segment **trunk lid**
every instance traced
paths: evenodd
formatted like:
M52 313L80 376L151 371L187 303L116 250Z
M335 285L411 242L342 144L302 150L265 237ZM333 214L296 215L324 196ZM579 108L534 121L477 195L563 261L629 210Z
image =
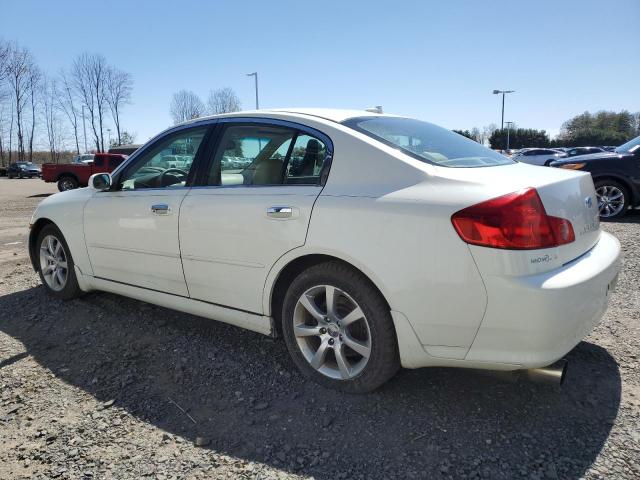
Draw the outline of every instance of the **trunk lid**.
M536 188L548 215L564 218L571 222L575 236L574 242L550 249L523 251L490 249L485 247L476 247L472 249L493 250L491 256L512 252L514 257L531 257L527 262L537 272L560 266L577 258L592 248L598 241L600 234L599 216L596 195L591 175L587 173L518 163L501 166L478 168L437 168L437 175L469 184L469 189L474 192L473 197L478 198L474 203L478 203L529 187ZM546 250L553 250L554 262L541 262L536 266L533 257L541 253L543 258Z

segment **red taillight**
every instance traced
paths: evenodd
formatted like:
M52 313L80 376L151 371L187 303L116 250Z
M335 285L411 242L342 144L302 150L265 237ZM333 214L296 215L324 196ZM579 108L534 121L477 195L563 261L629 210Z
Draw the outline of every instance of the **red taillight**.
M489 200L456 212L452 217L452 222L459 236L467 243L482 246L505 249L538 249L554 247L573 242L575 237L571 222L565 219L547 215L537 191L533 188L526 189Z

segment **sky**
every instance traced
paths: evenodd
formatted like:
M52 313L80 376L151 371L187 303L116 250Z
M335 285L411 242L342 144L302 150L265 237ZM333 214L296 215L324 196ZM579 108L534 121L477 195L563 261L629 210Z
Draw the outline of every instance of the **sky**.
M122 122L124 130L136 133L136 140L142 143L171 124L169 106L172 94L181 89L193 90L205 101L209 90L229 86L236 91L245 110L255 108L253 79L245 74L258 71L260 108L305 107L365 108L381 104L385 112L415 117L450 128L465 129L500 123L500 96L491 94L493 89L516 90L506 100L505 119L525 128L543 129L556 136L563 122L584 111L611 110L640 111L640 0L592 0L378 1L221 1L64 1L0 0L0 37L29 48L44 71L53 75L83 52L102 53L108 62L132 74L134 81L132 104L125 107Z

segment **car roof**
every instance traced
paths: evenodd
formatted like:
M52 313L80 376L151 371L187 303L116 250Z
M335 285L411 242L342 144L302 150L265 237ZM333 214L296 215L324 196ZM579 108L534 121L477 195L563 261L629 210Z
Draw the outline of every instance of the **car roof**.
M346 109L314 108L278 108L276 109L267 109L240 111L236 112L201 117L183 122L180 124L190 124L217 118L240 117L246 116L256 117L260 116L265 117L272 115L283 114L290 114L294 116L311 116L339 123L352 118L361 117L398 117L397 115L383 114L372 112L366 110Z

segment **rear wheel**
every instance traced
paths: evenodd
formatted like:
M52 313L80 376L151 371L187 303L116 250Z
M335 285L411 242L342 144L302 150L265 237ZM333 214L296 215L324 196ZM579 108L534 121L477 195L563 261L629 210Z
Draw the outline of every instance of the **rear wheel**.
M42 228L38 236L37 247L37 257L39 269L39 275L43 284L50 295L65 300L71 299L80 296L82 292L79 287L75 273L73 260L67 244L60 230L54 224L49 224Z
M399 368L398 352L395 331L388 306L375 287L359 272L339 262L330 262L311 267L296 277L289 288L284 301L282 318L285 341L295 364L305 375L324 386L352 393L362 393L374 390L393 376Z
M630 202L629 194L625 186L613 180L605 179L596 182L595 186L600 217L604 219L613 219L622 217L626 212Z
M73 177L69 176L65 176L61 178L60 178L57 184L59 191L65 191L78 188L78 181Z

